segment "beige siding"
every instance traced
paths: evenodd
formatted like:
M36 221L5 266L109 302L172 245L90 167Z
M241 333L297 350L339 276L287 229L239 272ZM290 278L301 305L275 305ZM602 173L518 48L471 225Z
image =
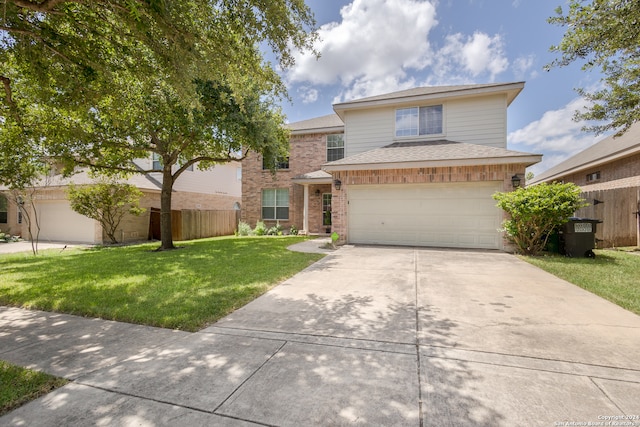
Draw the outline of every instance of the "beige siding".
M347 112L345 119L345 157L351 156L369 150L387 145L393 142L393 138L395 131L395 108L385 108L383 109L375 109L363 111L353 111Z
M203 171L199 170L196 163L193 171L184 171L178 178L174 184L173 191L180 191L204 194L212 194L227 195L237 197L241 197L242 191L241 180L237 179L237 169L242 167L240 162L231 162L229 163L217 165L211 169ZM151 168L152 164L151 157L147 159L138 159L134 162L143 169ZM158 182L162 182L162 173L152 173L148 175Z
M506 149L506 138L507 102L505 95L497 95L444 101L444 134L431 137L395 138L395 106L390 107L347 112L345 118L346 138L346 156L350 156L399 141L435 139L447 139L453 141L492 146Z
M453 141L486 145L502 148L506 148L506 127L507 111L506 98L503 94L490 97L474 98L457 101L450 101L445 104L445 115L446 139Z
M241 180L237 180L237 168L240 167L240 163L231 163L227 164L216 165L212 170L200 171L195 166L194 171L186 171L180 175L174 184L174 191L181 191L208 194L217 194L241 197L242 192L241 185Z

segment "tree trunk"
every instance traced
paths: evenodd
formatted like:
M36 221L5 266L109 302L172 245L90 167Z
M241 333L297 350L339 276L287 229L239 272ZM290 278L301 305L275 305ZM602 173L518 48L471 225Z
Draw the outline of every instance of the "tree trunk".
M160 223L161 239L161 245L160 250L176 249L173 243L172 228L172 217L171 213L172 201L172 194L173 178L171 170L171 165L167 166L163 166L163 177L161 195L161 219Z

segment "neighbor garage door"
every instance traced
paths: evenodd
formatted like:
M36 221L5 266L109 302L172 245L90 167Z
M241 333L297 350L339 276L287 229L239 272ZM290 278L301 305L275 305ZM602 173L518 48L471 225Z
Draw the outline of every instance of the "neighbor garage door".
M41 242L49 241L95 243L96 225L95 221L77 213L70 208L69 204L65 201L50 201L48 202L40 202L38 206L39 218L41 228L39 239Z
M500 228L502 215L491 195L502 190L502 182L483 182L481 183L465 183L350 186L348 190L348 239L349 243L372 244L406 245L464 248L481 248L498 249L502 247Z

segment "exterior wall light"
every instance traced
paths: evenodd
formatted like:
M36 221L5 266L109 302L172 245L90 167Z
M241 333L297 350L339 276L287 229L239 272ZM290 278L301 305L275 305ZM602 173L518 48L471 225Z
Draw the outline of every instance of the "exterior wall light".
M516 189L520 187L521 183L521 178L516 174L514 174L511 179L512 185L513 188Z
M336 190L340 190L342 184L340 180L336 179L335 181L334 179L334 185L336 189Z

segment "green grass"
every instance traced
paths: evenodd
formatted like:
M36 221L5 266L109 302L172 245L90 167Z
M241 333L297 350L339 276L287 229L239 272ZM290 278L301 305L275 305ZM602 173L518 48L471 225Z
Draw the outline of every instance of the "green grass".
M552 274L604 298L628 310L640 315L640 255L610 250L596 250L596 259L582 258L570 258L558 255L549 255L537 257L521 257L526 261Z
M275 237L245 238L226 237L184 242L179 242L180 249L155 253L156 243L121 247L103 247L91 249L54 250L42 251L41 255L22 254L0 255L0 305L9 305L190 331L196 331L210 324L259 296L275 285L320 259L323 255L292 252L285 247L307 239L303 237Z
M0 360L0 415L6 414L14 409L49 392L67 383L67 381L41 372L30 370L16 366Z

